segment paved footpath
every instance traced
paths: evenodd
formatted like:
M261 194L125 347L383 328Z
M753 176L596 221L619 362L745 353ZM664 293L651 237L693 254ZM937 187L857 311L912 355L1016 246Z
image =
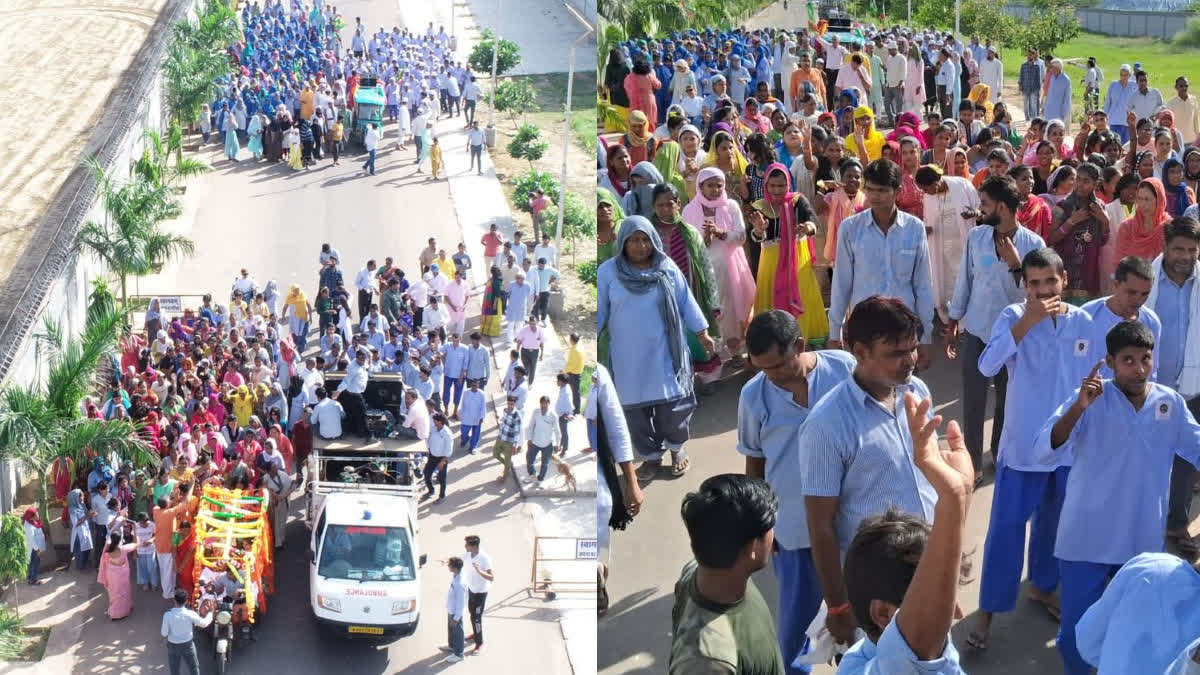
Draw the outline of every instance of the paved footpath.
M305 555L308 533L302 521L302 496L293 499L287 548L278 555L275 593L253 643L233 656L233 672L276 673L285 662L290 673L427 673L450 667L437 647L446 641L444 606L449 574L441 561L463 552L462 536L477 533L494 562L497 578L491 590L485 620L488 650L453 667L455 672L499 673L536 659L538 673L595 673L595 596L572 597L562 593L554 602L530 593L534 536L587 537L594 529L594 467L580 451L587 441L581 417L573 423L568 459L576 468L581 493L523 494L516 484L496 485L498 466L489 454L496 435L495 416L487 416L478 455L455 454L446 503L421 505L419 538L430 561L422 571L422 620L415 635L386 644L348 640L322 632L310 616ZM493 219L511 233L511 220L501 188L485 157L485 175L468 174L462 118L439 121L436 127L451 180L434 182L415 172L413 144L404 153L394 150L394 125L387 126L374 178L361 173L362 149L351 149L336 168L327 159L309 171L293 172L284 165L225 161L214 144L200 153L216 170L188 184L183 215L173 227L195 240L197 254L139 282L133 291L143 294L223 293L240 267L247 267L261 284L274 278L282 290L297 282L310 291L315 285L319 244L330 241L344 256L343 271L349 280L368 259L392 255L400 267L411 270L430 234L448 246L465 240L474 261L482 261L479 239ZM0 673L141 673L166 671L166 651L158 631L167 604L158 593L134 590L134 613L118 623L103 617L108 601L93 572L54 571L40 588L21 587L22 611L31 625L54 625L45 659L35 666L0 665ZM345 16L362 16L366 25L405 25L422 30L435 10L422 4L353 0L339 4ZM553 332L534 392L552 393L554 375L566 358ZM197 637L203 672L211 671L209 640ZM471 300L468 328L478 325L479 296ZM580 566L566 565L555 577L567 578ZM497 352L506 366L507 344L497 344ZM489 390L495 398L497 377Z

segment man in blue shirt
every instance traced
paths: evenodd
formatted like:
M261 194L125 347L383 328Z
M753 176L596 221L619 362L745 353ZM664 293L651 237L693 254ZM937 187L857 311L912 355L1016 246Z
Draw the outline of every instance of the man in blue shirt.
M842 558L863 519L883 512L892 507L933 520L936 495L929 481L912 466L912 440L903 418L902 403L906 392L912 392L922 399L930 398L927 386L914 376L923 322L898 297L872 296L856 305L845 327L846 342L857 362L852 375L823 397L811 410L799 435L800 472L813 560L828 610L827 626L838 643L851 644L856 626L842 572Z
M454 663L462 660L465 646L465 639L463 623L463 616L466 610L467 591L461 577L463 562L459 557L450 557L447 562L447 567L452 575L452 579L447 594L448 632L448 645L440 648L450 654L444 660L448 663Z
M1152 264L1153 285L1146 305L1153 308L1162 323L1161 342L1156 350L1158 373L1157 381L1176 390L1188 401L1188 406L1194 416L1200 416L1200 300L1200 287L1196 281L1200 272L1200 225L1193 218L1175 218L1164 226L1164 251ZM1196 473L1192 465L1178 458L1172 470L1166 532L1168 538L1173 540L1181 553L1195 557L1196 547L1188 532L1189 510Z
M802 493L798 488L801 480L798 447L798 437L811 408L832 389L849 377L855 366L854 357L842 350L805 351L805 342L795 318L782 310L771 310L756 316L747 329L747 345L751 365L759 371L742 389L738 405L738 452L745 455L746 475L766 480L780 500L775 535L777 545L773 561L773 569L778 580L780 596L777 613L777 630L787 672L791 674L810 672L810 668L788 665L809 650L806 631L821 603L821 588L813 562Z
M1161 322L1153 310L1145 305L1151 291L1153 275L1150 261L1134 256L1127 256L1118 263L1113 276L1114 286L1112 295L1085 303L1081 308L1092 317L1092 336L1091 341L1094 353L1092 360L1105 361L1107 354L1106 337L1112 328L1122 321L1137 321L1149 328L1156 344L1160 342L1162 329ZM1111 379L1114 371L1105 363L1100 367L1099 376L1104 379ZM1156 380L1156 370L1150 372L1150 380Z
M449 419L458 420L458 408L462 397L466 374L468 348L461 344L460 334L455 333L450 336L450 343L443 346L442 350L444 371L443 376L443 402L448 410L452 402L454 407Z
M1032 517L1028 554L1031 585L1029 596L1057 618L1059 611L1053 595L1061 577L1053 553L1056 529L1072 458L1068 451L1048 463L1036 455L1034 443L1041 425L1092 365L1091 320L1087 313L1066 303L1060 298L1068 278L1061 258L1053 249L1043 248L1028 253L1021 262L1027 300L1006 307L996 321L988 343L979 359L980 372L989 377L1006 368L1009 380L1004 424L998 453L991 516L985 541L981 579L979 623L967 639L970 646L985 648L994 612L1011 612L1016 604L1026 544L1026 526Z
M1174 457L1200 465L1200 428L1179 392L1152 381L1154 338L1149 328L1135 321L1122 321L1106 335L1107 356L1103 362L1097 362L1074 395L1061 404L1039 432L1038 448L1050 457L1071 450L1075 457L1060 518L1055 552L1062 574L1062 616L1058 645L1067 675L1087 675L1092 668L1077 651L1075 626L1086 610L1101 597L1107 581L1126 561L1141 553L1162 551L1165 498L1164 491ZM1105 363L1115 374L1114 380L1102 380L1098 374Z
M1104 110L1109 120L1109 128L1121 138L1122 143L1128 143L1129 137L1128 114L1130 110L1133 97L1137 90L1137 84L1132 80L1133 70L1128 64L1122 64L1119 69L1119 79L1110 83L1105 99Z
M884 295L897 297L920 318L922 343L918 348L918 368L925 368L929 362L928 344L931 340L934 305L928 245L923 223L915 217L896 208L896 197L902 185L902 175L898 165L884 159L870 163L863 172L864 190L870 209L849 217L840 224L837 234L837 260L835 265L829 304L830 348L842 347L842 328L847 310L870 296Z
M978 225L969 232L959 273L948 308L950 320L946 326L947 356L953 360L961 355L964 434L975 470L977 486L983 478L983 430L985 422L989 378L979 371L978 361L996 319L1005 307L1022 299L1024 294L1017 282L1023 257L1031 251L1046 246L1041 237L1017 223L1016 214L1020 207L1020 198L1016 182L1011 176L988 177L979 188L981 218ZM995 402L990 448L995 459L1003 426L1008 374L1003 368L991 380L995 387Z
M471 334L471 345L468 349L466 372L466 377L468 385L473 381L477 382L481 388L486 386L490 376L491 358L489 351L481 346L482 335L477 331Z
M974 472L961 430L953 420L948 426L946 438L949 451L942 451L938 446L936 431L941 422L940 416L929 418L932 402L907 392L904 402L906 426L913 443L912 464L935 490L937 500L932 525L919 516L890 508L886 513L864 520L845 555L845 577L853 613L867 635L844 655L837 673L842 675L875 674L898 675L959 675L963 672L949 634L957 607L956 596L961 577L964 529L969 510ZM913 558L919 558L914 570Z

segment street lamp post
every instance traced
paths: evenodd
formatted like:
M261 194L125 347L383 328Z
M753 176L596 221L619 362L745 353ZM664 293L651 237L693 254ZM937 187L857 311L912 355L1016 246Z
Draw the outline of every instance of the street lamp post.
M564 219L566 186L568 177L568 153L571 129L570 124L571 108L573 92L573 79L575 64L575 55L578 44L593 34L594 29L569 3L564 1L564 7L584 26L584 31L571 46L569 54L568 75L562 144L562 161L559 193L557 202L558 206L555 240L555 248L560 257L562 252L561 239Z
M497 0L497 17L493 31L493 52L491 82L491 91L487 127L485 131L485 141L489 149L495 148L496 134L494 123L495 98L497 85L498 48L500 37L498 24L502 13L502 0Z

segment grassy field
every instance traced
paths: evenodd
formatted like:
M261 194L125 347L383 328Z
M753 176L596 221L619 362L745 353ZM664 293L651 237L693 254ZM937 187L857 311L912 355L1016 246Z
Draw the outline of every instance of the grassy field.
M1166 42L1149 38L1114 37L1082 32L1079 37L1060 46L1054 56L1065 59L1095 57L1108 82L1116 79L1120 65L1140 62L1149 75L1149 85L1160 90L1165 101L1175 96L1174 81L1180 75L1193 76L1200 71L1200 50L1177 48ZM1004 66L1006 84L1016 84L1021 63L1025 60L1024 51L1005 47L1001 56ZM1077 120L1082 118L1084 86L1080 83L1085 71L1068 65L1065 72L1072 80L1073 110ZM1104 88L1100 98L1103 105Z

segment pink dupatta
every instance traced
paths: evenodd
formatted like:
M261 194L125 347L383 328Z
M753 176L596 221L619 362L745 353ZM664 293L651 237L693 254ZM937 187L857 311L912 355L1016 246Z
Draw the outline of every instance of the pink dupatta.
M792 192L790 171L781 164L777 162L770 165L765 174L764 185L770 178L772 173L779 172L783 174L787 183L787 190L781 199L775 199L764 189L763 200L772 206L779 220L779 259L774 282L772 301L773 307L787 312L798 318L803 314L804 308L797 282L797 255L795 249L796 240L795 201L798 193ZM811 256L811 241L808 241Z

